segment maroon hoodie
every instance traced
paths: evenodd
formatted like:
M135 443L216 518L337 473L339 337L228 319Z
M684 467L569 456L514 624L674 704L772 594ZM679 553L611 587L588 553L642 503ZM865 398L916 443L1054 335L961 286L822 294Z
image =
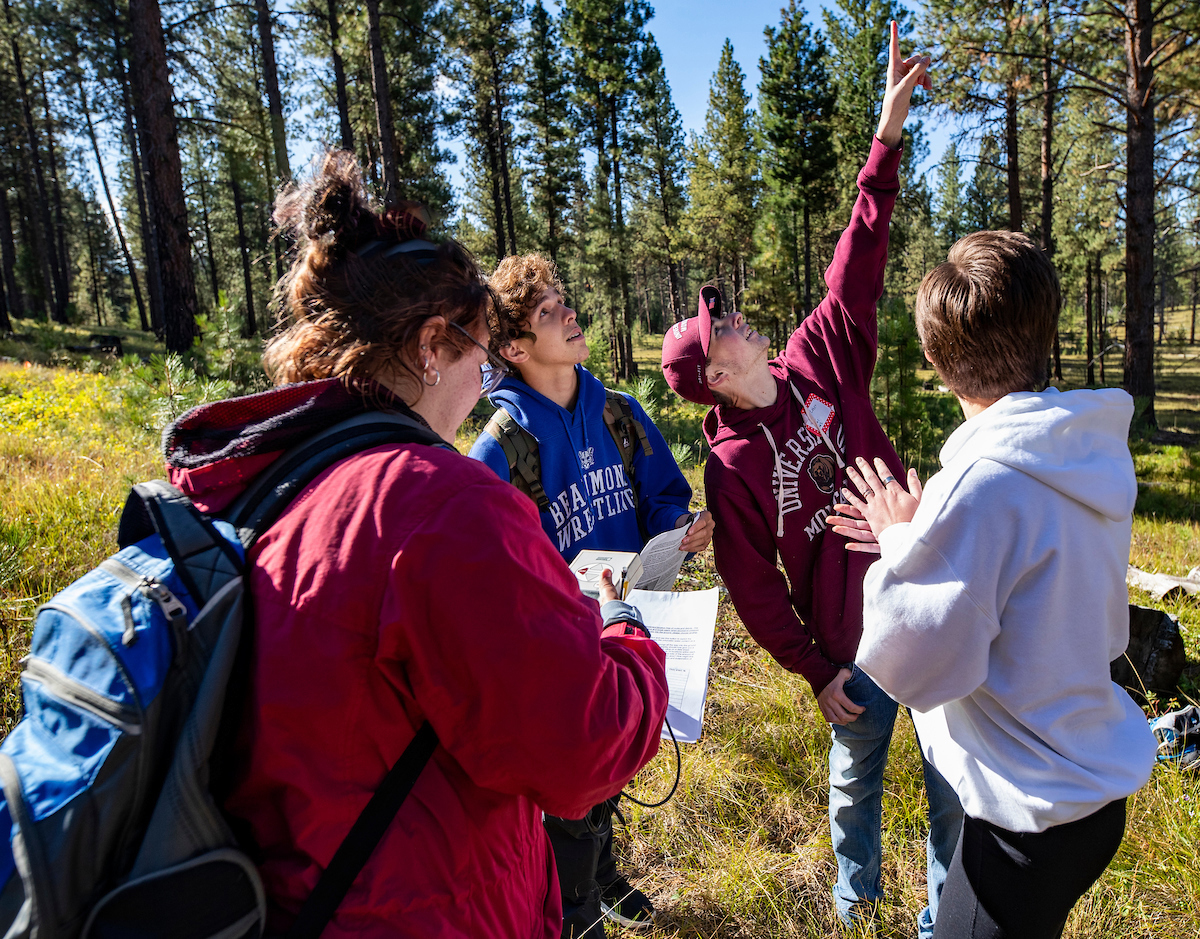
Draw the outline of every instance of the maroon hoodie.
M876 139L858 182L861 192L825 277L830 293L791 336L782 355L768 363L778 389L775 404L755 410L716 407L705 417L704 432L713 448L705 469L706 501L717 522L713 542L716 564L738 612L752 636L786 668L804 676L818 695L842 666L854 660L862 629L862 580L875 555L847 552L845 539L826 530L826 519L845 480L844 464L858 457L882 457L897 478L904 478L902 465L873 411L868 390L877 352L877 302L882 292L890 217L899 188L897 171L902 151L889 149Z

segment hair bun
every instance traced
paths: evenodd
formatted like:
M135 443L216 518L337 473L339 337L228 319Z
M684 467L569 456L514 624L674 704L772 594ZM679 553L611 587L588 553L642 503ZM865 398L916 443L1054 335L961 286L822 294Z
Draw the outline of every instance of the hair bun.
M352 249L363 241L374 236L375 220L362 180L361 172L354 154L347 150L327 151L310 179L282 193L276 203L274 218L278 226L312 242L324 242L336 251Z

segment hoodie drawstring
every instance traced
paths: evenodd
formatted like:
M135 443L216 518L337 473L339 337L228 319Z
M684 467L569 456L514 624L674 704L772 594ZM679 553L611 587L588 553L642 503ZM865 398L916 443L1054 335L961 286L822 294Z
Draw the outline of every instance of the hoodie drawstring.
M844 469L846 464L842 456L834 446L823 425L819 424L811 418L803 398L793 384L789 382L789 387L794 397L800 405L805 423L817 431L828 448L835 457L838 467Z
M774 454L775 468L777 483L776 497L777 501L777 526L776 537L782 538L784 534L783 488L782 465L778 449L772 435L766 425L760 422L759 425L767 439Z

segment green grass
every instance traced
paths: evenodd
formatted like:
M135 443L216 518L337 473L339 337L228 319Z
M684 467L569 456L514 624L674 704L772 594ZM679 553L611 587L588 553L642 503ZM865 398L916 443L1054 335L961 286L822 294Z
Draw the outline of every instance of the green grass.
M617 833L617 848L634 880L652 896L660 912L653 937L827 937L835 932L830 890L835 874L826 810L828 732L805 681L782 670L753 642L723 594L720 605L703 739L683 748L683 770L678 795L662 808L646 809L622 802L630 827ZM19 360L0 364L0 715L5 731L19 715L18 673L35 606L115 549L115 524L130 482L162 474L157 442L162 419L220 389L128 363L72 363L92 371L22 366L30 357L10 356ZM1148 785L1131 800L1126 840L1116 860L1071 916L1066 936L1195 939L1200 921L1200 774L1159 767ZM1196 510L1200 442L1195 414L1200 401L1200 368L1193 359L1174 370L1170 398L1160 402L1159 419L1172 414L1174 433L1132 444L1140 484L1130 561L1143 569L1183 575L1200 561L1200 530ZM909 720L900 717L885 780L883 877L887 898L880 910L881 936L910 937L924 901L924 800L918 754ZM641 389L668 441L685 454L685 471L702 505L703 410L669 397L660 382ZM1179 618L1190 661L1180 693L1200 700L1200 601L1182 598L1163 607ZM670 789L675 757L668 743L630 788L645 801L653 801ZM682 575L696 588L717 583L710 552L689 562ZM657 375L657 338L649 336L637 351L645 374ZM488 415L482 406L456 441L464 451ZM1148 597L1135 593L1132 601L1154 606ZM1069 375L1079 371L1077 361L1068 358Z

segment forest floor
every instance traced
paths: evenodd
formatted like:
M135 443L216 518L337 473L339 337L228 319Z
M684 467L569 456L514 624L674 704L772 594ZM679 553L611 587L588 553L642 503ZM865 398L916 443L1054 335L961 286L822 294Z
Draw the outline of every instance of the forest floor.
M830 892L835 875L826 810L828 732L805 681L783 670L752 641L722 592L702 740L682 747L682 777L676 797L659 809L621 803L629 824L617 832L616 847L632 880L650 895L660 911L652 937L826 937L836 932ZM158 440L163 417L187 403L187 394L126 364L61 353L48 338L34 351L26 344L0 343L0 366L0 733L19 717L19 672L35 607L114 549L117 519L129 484L161 473ZM1130 799L1126 840L1112 866L1072 913L1065 936L1192 939L1200 932L1200 775L1160 765L1147 786ZM1200 560L1200 346L1166 344L1159 360L1158 434L1130 442L1140 480L1131 563L1146 570L1183 575ZM925 804L918 754L909 720L899 719L886 776L883 827L885 900L879 908L879 936L909 937L925 900ZM704 410L678 401L650 383L641 388L695 489L695 506L703 506L701 419ZM1177 698L1154 703L1162 711L1200 697L1200 599L1183 598L1163 605L1134 590L1131 602L1163 608L1179 618L1189 660ZM668 743L629 789L644 801L655 801L669 789L675 773L674 751ZM720 585L708 551L684 567L688 586ZM659 337L649 336L636 349L644 373L658 375ZM1064 387L1079 387L1083 373L1079 355L1064 356ZM131 333L128 351L150 351L151 344ZM1119 361L1105 373L1112 385L1120 381ZM459 436L459 448L469 445L474 423Z

